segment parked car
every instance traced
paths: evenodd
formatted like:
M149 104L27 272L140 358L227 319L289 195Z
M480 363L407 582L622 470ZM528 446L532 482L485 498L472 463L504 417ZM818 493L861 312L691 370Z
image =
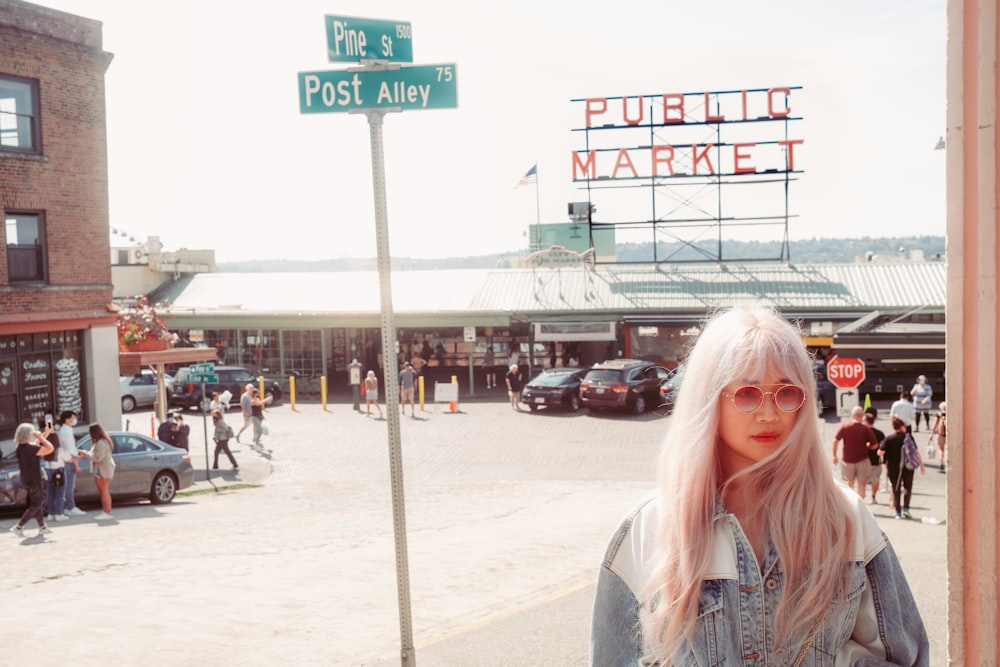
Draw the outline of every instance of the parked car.
M661 382L660 387L660 402L656 409L663 414L669 414L673 409L676 402L677 392L679 391L683 378L685 366L681 363L676 369L671 372L668 378Z
M120 376L121 404L122 412L129 412L138 407L146 407L155 404L157 393L157 377L155 372L144 368L139 374L131 376ZM172 390L173 378L165 373L164 380L167 396L169 396Z
M660 399L660 384L669 377L671 373L668 369L653 362L634 359L615 359L596 364L588 370L581 384L580 393L583 404L592 414L603 408L628 410L635 414L641 414L650 406L658 406Z
M169 504L179 491L192 485L194 481L194 469L188 452L139 433L119 431L111 431L110 435L114 444L113 452L116 468L110 489L113 500L147 497L154 504ZM14 451L0 459L0 506L26 504L25 489L20 486L20 471ZM77 477L75 496L78 502L98 501L99 497L89 459L81 457L79 463L81 471ZM78 449L89 451L93 446L88 434L77 442Z
M580 408L581 402L579 391L581 382L588 369L582 368L551 368L542 371L526 383L521 394L521 402L526 403L531 411L535 411L540 407L556 407L574 411Z
M173 385L168 404L184 409L201 407L202 410L207 410L212 394L217 391L221 394L228 390L231 395L229 406L238 405L240 396L246 384L258 385L258 379L246 368L230 366L215 366L215 373L218 377L219 383L206 383L204 400L201 392L202 384L189 382L189 370L186 366L178 369L174 377ZM280 400L282 391L277 381L266 382L265 392L273 396L274 401Z
M836 409L836 386L826 378L826 363L821 360L816 360L813 365L813 369L817 384L816 399L817 416L822 417L826 410L832 408Z

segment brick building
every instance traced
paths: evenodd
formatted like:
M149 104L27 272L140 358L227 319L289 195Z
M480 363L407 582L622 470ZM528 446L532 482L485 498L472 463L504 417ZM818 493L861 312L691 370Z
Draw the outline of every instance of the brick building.
M111 269L108 261L109 225L104 76L113 56L102 49L102 23L15 0L0 0L0 210L3 214L3 250L0 254L0 440L8 440L19 422L40 420L45 414L71 409L81 412L81 422L100 421L116 427L118 418L118 360L112 301Z

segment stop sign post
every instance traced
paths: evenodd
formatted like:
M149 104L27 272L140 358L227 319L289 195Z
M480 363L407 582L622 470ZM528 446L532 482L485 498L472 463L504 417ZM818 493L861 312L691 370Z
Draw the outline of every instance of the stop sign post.
M842 358L835 356L827 363L827 376L830 382L839 388L846 389L850 389L855 388L863 382L866 378L864 361L857 358Z
M852 409L860 403L860 396L854 389L866 379L865 366L862 360L854 358L840 358L835 356L827 363L827 377L836 387L836 406L838 416L842 418L850 418Z

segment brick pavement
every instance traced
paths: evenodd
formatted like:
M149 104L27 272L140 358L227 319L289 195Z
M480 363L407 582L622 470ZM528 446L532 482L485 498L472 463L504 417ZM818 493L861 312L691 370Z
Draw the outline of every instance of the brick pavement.
M183 497L166 508L146 505L116 508L117 523L96 528L93 521L77 520L58 524L52 540L6 545L4 596L25 602L0 613L0 622L11 628L8 613L27 618L67 599L72 616L139 614L146 621L121 634L114 626L89 626L87 643L72 635L54 636L40 626L6 649L9 660L34 657L40 641L51 651L71 650L77 664L103 664L105 642L114 641L119 662L261 664L291 660L301 664L398 665L399 628L397 616L386 422L367 418L340 402L325 412L316 404L303 404L295 414L284 404L269 411L272 431L263 457L237 446L241 473L220 472L215 484L256 483L262 488ZM668 421L656 416L513 413L502 396L495 401L467 401L452 415L440 407L401 421L414 635L419 663L426 665L579 665L586 662L589 604L596 568L612 528L629 507L651 490L656 455ZM944 664L945 526L891 520L884 504L873 508L898 551L932 636L932 664ZM944 517L944 477L932 471L916 481L915 515ZM149 656L148 645L172 634L185 639L191 662L175 655ZM199 419L191 413L193 458L203 470L204 449ZM826 423L829 440L836 424ZM202 478L195 487L211 489Z

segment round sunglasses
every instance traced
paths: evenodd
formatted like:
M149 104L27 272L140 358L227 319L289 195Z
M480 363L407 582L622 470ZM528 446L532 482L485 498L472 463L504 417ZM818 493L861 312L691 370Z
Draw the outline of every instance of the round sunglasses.
M722 392L726 397L730 399L738 411L745 413L751 413L756 411L762 406L765 396L770 395L777 408L784 412L795 412L804 404L806 396L804 390L797 385L785 384L778 385L749 385L740 387L732 392ZM772 391L763 391L762 386L776 388Z

